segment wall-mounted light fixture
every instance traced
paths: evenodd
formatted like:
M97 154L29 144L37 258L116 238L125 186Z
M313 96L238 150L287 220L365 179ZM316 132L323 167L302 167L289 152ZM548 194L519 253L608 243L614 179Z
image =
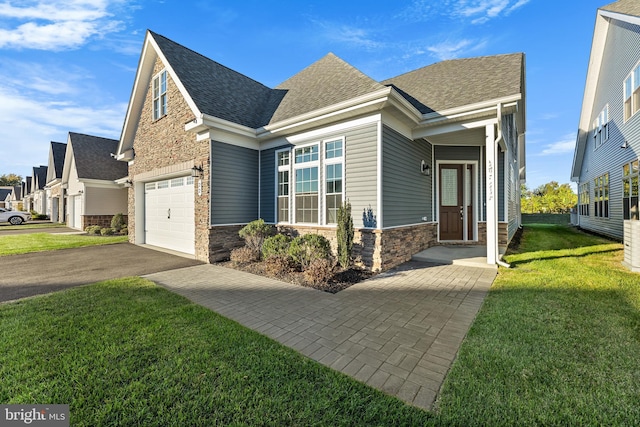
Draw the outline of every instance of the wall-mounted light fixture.
M421 173L426 176L430 176L431 170L430 166L423 160L421 162Z
M124 182L124 187L129 188L133 187L133 182L129 179Z
M624 140L620 148L626 149L627 147L628 149L628 144L627 140Z
M195 178L201 178L203 173L203 169L202 166L195 166L191 168L191 176Z

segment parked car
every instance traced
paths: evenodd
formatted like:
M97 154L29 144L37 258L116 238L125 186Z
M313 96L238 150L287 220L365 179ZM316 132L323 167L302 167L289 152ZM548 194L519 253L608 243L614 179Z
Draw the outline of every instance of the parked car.
M8 222L13 225L19 225L30 220L31 220L31 214L27 212L20 211L16 211L8 210L0 207L0 223L4 222Z

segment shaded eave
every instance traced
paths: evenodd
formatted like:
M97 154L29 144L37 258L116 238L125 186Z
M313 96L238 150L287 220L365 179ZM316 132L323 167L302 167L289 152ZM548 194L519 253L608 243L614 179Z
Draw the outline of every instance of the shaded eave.
M640 17L599 9L596 15L596 20L589 62L577 135L571 174L571 181L578 182L581 174L583 161L588 139L589 130L593 113L596 91L603 59L605 45L611 19L626 22L640 26Z
M185 101L192 111L195 117L202 117L202 114L191 97L157 44L150 31L147 31L132 90L116 155L118 160L127 161L133 159L127 158L126 153L132 149L136 131L139 122L147 92L150 82L153 76L153 71L157 58L160 58L163 63L173 82L179 90Z

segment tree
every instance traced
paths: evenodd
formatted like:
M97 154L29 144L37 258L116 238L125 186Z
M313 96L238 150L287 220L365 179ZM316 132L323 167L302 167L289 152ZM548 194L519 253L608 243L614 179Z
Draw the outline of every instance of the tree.
M0 175L0 186L17 186L21 185L22 181L22 177L16 174L10 173L11 174L6 174Z
M541 185L532 191L527 188L525 184L521 186L521 208L523 213L568 213L577 203L577 195L574 193L569 184L558 184L555 180L551 182Z

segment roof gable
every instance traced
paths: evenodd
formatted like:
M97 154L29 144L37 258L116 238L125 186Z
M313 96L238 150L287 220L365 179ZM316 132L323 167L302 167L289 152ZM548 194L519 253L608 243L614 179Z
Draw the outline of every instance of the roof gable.
M47 170L47 166L41 166L33 168L33 178L32 182L33 186L33 190L43 190L46 183Z
M264 120L265 112L268 117L272 111L264 111L271 96L272 89L250 78L166 38L158 34L148 31L156 43L178 78L201 113L216 117L253 128L257 128L265 124Z
M355 98L384 88L384 86L364 74L332 53L330 53L276 87L279 91L283 91L284 95L270 121L272 123L283 120Z
M601 9L622 14L636 16L640 16L640 2L637 0L619 0L615 2L602 7Z
M454 108L523 93L524 89L524 56L521 52L517 54L501 55L449 60L440 62L385 80L382 84L392 86L397 90L415 107L423 114Z
M56 179L61 179L63 170L65 156L66 150L66 144L52 141L50 147L49 159L47 175L46 181L48 183Z
M77 174L79 179L89 179L113 181L127 175L128 171L128 167L127 163L117 161L112 155L116 151L119 141L112 139L70 132L69 133L68 141L70 154L67 158L72 157L75 161ZM65 169L71 167L66 165L69 160L65 160Z
M0 187L0 201L8 201L9 199L9 197L12 193L12 188L10 187Z

